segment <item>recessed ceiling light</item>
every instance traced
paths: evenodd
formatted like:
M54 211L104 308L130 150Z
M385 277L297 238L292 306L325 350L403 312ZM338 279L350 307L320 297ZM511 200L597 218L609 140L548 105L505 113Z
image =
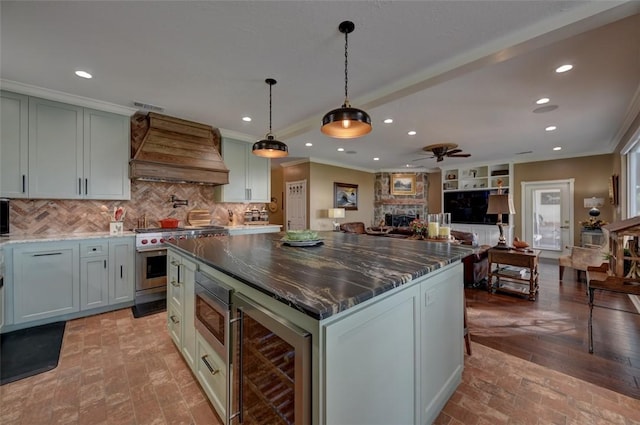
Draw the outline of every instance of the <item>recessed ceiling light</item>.
M411 132L410 130L407 134L411 136L413 136L417 134L417 132L412 130Z
M342 152L346 149L343 148L338 148L337 151Z
M374 157L373 160L375 161L379 161L380 158L376 157Z
M573 68L573 65L567 64L566 64L556 68L555 72L558 73L563 73L569 71Z
M306 142L305 145L305 146L310 147L314 145L310 142Z
M549 126L545 128L545 131L553 131L557 129L557 127L555 126Z
M242 116L242 121L247 122L251 122L252 120L252 118L248 116L244 116L243 118Z
M92 77L92 75L86 71L78 70L79 71L75 71L75 74L80 77L83 78L87 79L91 79Z
M558 146L553 148L554 151L558 151L562 149L562 147Z
M548 103L550 100L551 99L544 97L546 98L541 98L536 101L536 104L540 104L539 105Z
M386 125L387 124L393 123L393 119L389 118L388 118L383 121Z

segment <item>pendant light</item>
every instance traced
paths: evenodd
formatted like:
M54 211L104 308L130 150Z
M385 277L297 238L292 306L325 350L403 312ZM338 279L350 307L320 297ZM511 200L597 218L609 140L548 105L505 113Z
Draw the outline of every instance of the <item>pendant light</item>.
M368 134L372 129L370 116L363 110L351 107L348 97L348 34L354 31L355 26L353 22L349 21L345 21L339 24L339 31L345 34L345 100L341 108L335 109L329 112L323 117L321 131L325 134L331 137L344 139L355 138Z
M272 158L279 158L288 156L288 148L286 144L275 139L272 133L272 86L278 82L275 79L269 78L264 81L269 85L269 131L264 139L254 143L252 150L253 154L261 157Z

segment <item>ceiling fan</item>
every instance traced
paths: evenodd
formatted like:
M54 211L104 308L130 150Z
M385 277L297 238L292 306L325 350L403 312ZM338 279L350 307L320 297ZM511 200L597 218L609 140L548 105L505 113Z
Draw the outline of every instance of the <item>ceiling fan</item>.
M437 158L437 162L441 162L446 157L468 157L472 155L467 153L462 153L462 149L457 149L458 145L453 143L440 143L426 146L422 148L423 151L432 153L434 155L427 158L430 158ZM421 158L413 160L416 161L426 159L426 158Z

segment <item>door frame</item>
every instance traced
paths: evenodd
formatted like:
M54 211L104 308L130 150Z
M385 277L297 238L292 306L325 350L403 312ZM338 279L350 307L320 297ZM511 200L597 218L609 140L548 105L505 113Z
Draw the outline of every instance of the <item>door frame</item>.
M522 236L526 239L526 224L528 219L530 219L530 211L526 209L527 195L527 190L536 186L550 186L554 185L561 186L568 185L568 210L566 214L569 218L569 222L568 237L565 244L563 240L562 251L541 250L541 258L557 259L567 252L566 246L574 246L574 213L575 209L574 204L574 200L575 178L563 179L536 181L521 181L521 203L520 210L524 212L521 216Z

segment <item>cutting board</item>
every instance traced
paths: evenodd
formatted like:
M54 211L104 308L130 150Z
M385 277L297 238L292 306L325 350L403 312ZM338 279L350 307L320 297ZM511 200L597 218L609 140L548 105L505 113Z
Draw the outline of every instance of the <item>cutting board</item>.
M206 210L198 209L194 209L189 212L187 216L187 222L192 226L207 226L211 224L211 220L212 218L210 212Z

